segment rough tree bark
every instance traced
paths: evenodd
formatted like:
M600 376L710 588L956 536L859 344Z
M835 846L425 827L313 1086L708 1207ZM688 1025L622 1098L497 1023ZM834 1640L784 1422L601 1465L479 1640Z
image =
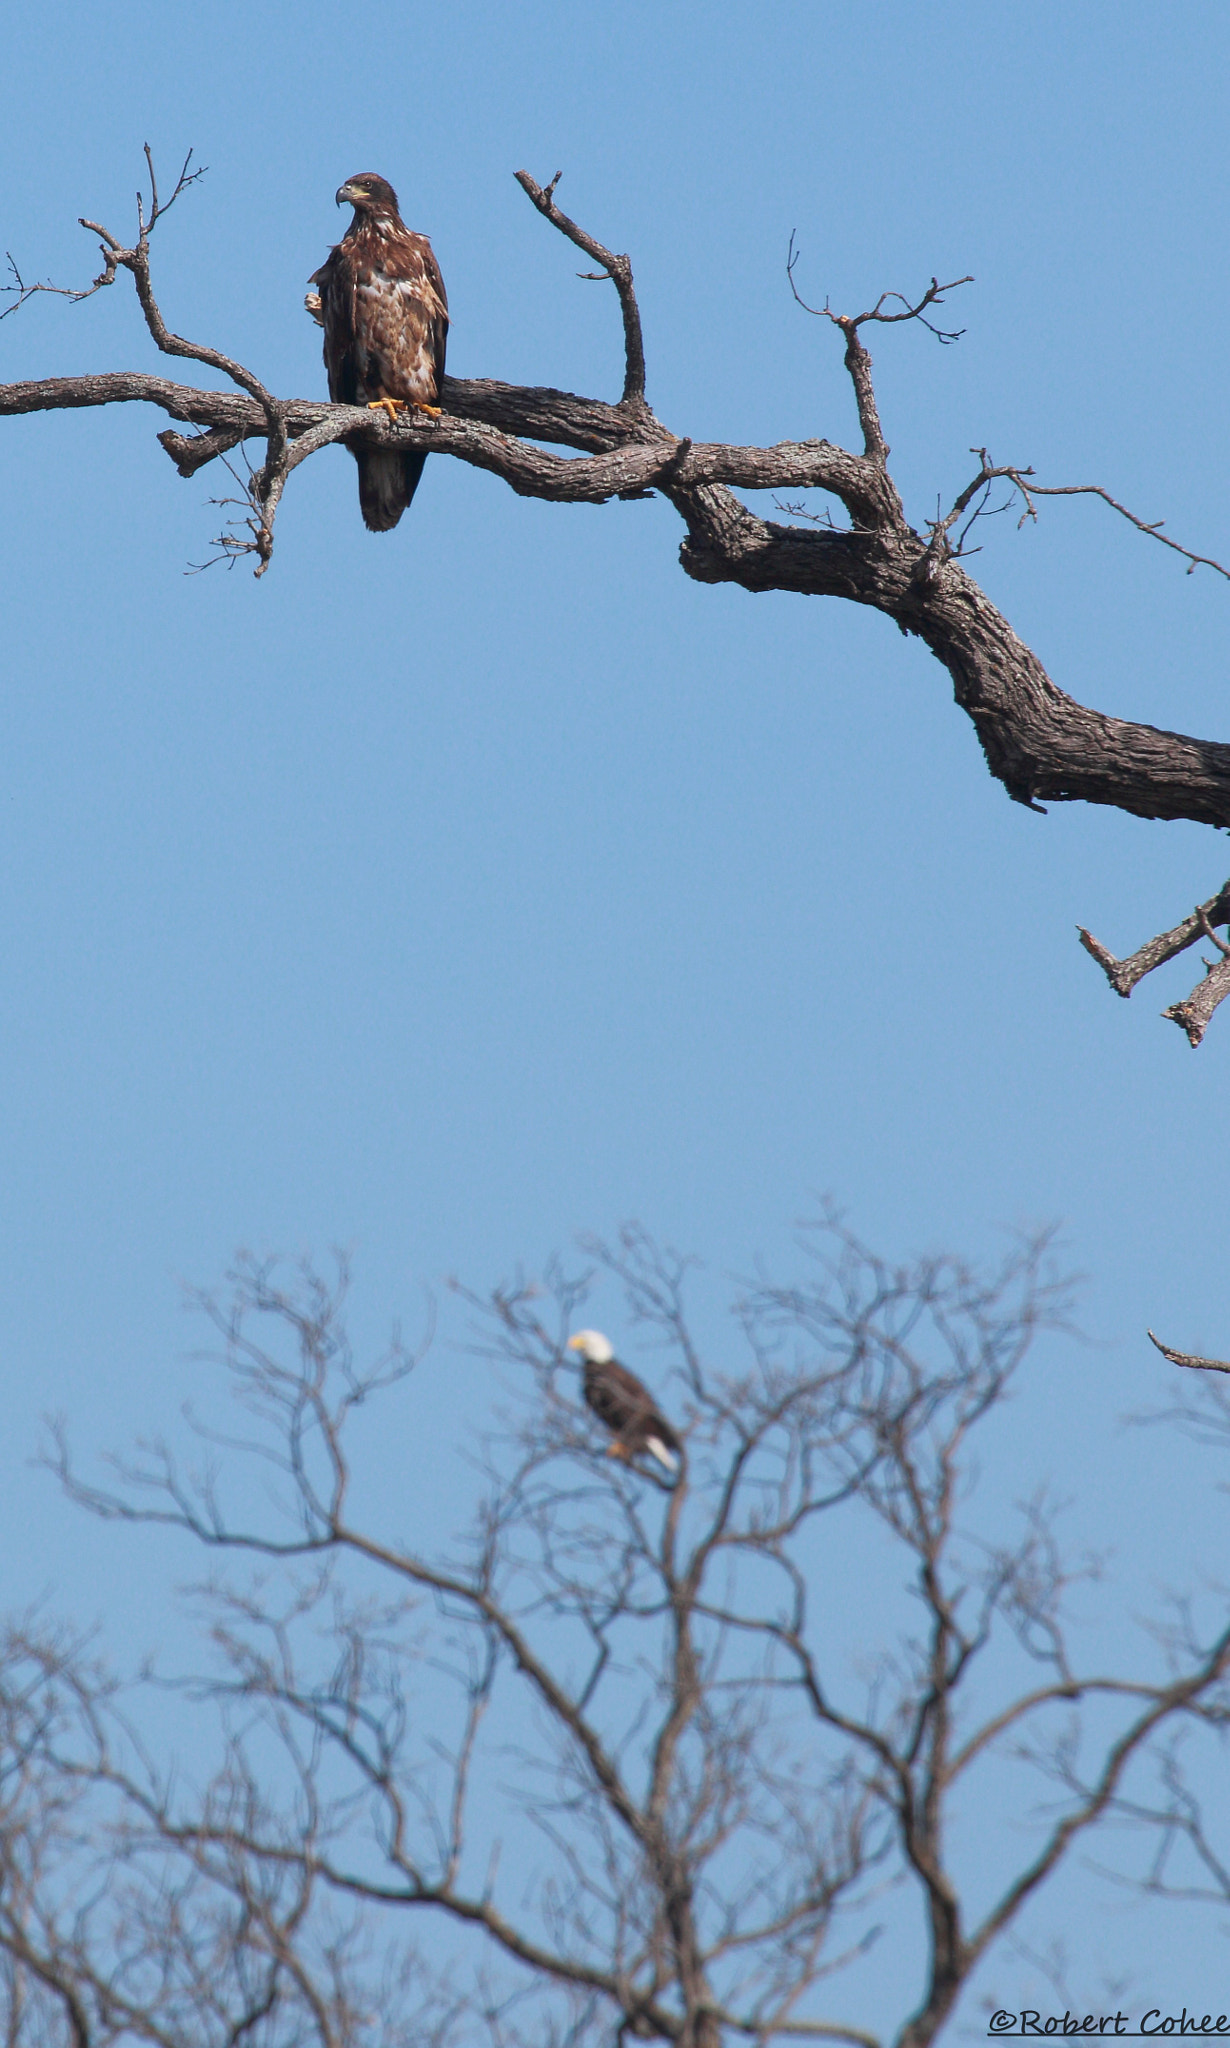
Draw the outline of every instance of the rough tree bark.
M149 249L151 229L197 175L186 162L169 200L161 201L152 171L149 216L138 201L138 240L130 249L95 221L81 223L101 238L104 269L79 299L131 272L149 331L160 350L220 370L235 390L198 389L133 371L0 385L0 414L148 402L202 432L163 431L158 438L184 478L251 439L265 442L265 460L243 483L240 523L217 539L221 559L253 555L258 577L270 566L276 510L291 473L307 457L341 438L429 449L495 474L519 494L562 503L663 495L687 528L680 563L696 581L839 598L876 608L926 644L952 678L955 699L974 724L989 770L1015 801L1039 811L1046 802L1085 801L1152 819L1182 819L1230 829L1230 745L1117 718L1082 705L1063 692L961 564L962 542L999 480L1021 495L1025 517L1035 517L1037 496L1094 494L1187 561L1230 577L1223 565L1183 547L1094 486L1040 487L1028 469L992 466L981 449L979 469L948 512L921 533L909 524L891 476L863 328L919 320L942 340L955 340L925 318L960 283L932 283L914 305L889 293L856 317L813 308L841 330L862 433L861 454L817 438L762 448L696 442L661 423L646 400L643 338L630 261L596 241L556 206L558 175L542 188L523 170L516 178L535 208L615 284L623 322L626 367L622 396L613 404L549 388L446 377L441 419L404 418L318 401L277 399L244 365L168 330L151 288ZM1123 997L1151 969L1206 935L1219 955L1191 997L1164 1012L1198 1045L1216 1006L1230 991L1230 953L1211 926L1230 923L1230 883L1179 925L1120 961L1083 929L1080 938ZM839 501L850 524L805 526L762 519L735 496L736 489L819 489ZM14 310L48 285L26 285L14 270ZM534 441L580 451L562 458Z

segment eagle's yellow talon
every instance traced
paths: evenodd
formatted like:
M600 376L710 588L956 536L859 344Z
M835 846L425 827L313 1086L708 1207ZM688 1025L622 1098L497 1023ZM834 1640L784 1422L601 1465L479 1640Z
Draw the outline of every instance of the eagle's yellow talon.
M442 417L442 408L420 401L410 401L386 396L368 403L367 409L376 410L385 410L391 423L396 423L400 414L408 410L415 410L434 419Z

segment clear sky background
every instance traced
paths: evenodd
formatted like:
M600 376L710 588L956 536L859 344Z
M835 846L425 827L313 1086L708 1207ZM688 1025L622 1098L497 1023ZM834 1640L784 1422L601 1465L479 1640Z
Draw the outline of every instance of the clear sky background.
M454 1272L479 1289L632 1216L704 1259L704 1315L757 1260L789 1277L795 1221L828 1193L890 1255L946 1246L993 1257L1012 1226L1056 1219L1084 1272L1087 1346L1040 1352L1014 1421L1020 1492L1052 1475L1074 1534L1110 1553L1109 1609L1123 1618L1215 1573L1225 1534L1213 1454L1119 1421L1171 1392L1145 1325L1186 1349L1230 1349L1226 1286L1230 1016L1195 1055L1159 1011L1199 977L1192 954L1120 1003L1074 939L1080 921L1121 953L1180 917L1230 871L1224 837L1072 805L1034 817L992 783L943 669L881 617L832 602L698 587L678 570L679 521L663 502L553 508L440 458L393 536L363 530L350 457L328 450L293 478L270 574L182 573L209 553L222 472L182 482L154 439L163 416L124 409L3 421L5 698L0 718L0 1237L6 1329L0 1520L7 1608L40 1594L130 1651L168 1634L165 1587L197 1567L184 1551L83 1523L31 1463L46 1410L63 1411L85 1453L164 1427L201 1380L179 1284L215 1282L235 1248L353 1252L358 1337L372 1342ZM96 10L52 0L8 22L0 238L26 275L84 282L98 267L80 213L129 234L144 141L168 175L190 145L210 172L157 231L155 281L170 325L239 356L280 394L323 393L318 332L300 309L307 278L346 223L331 195L357 169L384 172L440 257L453 311L449 369L617 397L622 363L615 300L532 211L511 174L563 175L560 203L635 265L653 404L672 431L740 443L856 433L837 335L795 308L784 271L794 229L804 295L846 311L966 271L951 349L908 327L871 337L893 469L917 524L971 476L971 444L1056 482L1097 482L1198 549L1230 561L1226 489L1230 19L1220 5L905 4L397 6L349 19L315 1ZM1065 690L1105 711L1223 739L1230 590L1083 501L986 524L974 571ZM40 298L0 326L0 379L156 364L128 286L78 305ZM446 1320L401 1445L371 1447L419 1514L461 1517L460 1473L421 1445L456 1438L490 1392ZM1087 1989L1142 1937L1122 1897L1075 1942ZM1195 1968L1217 1932L1189 1914L1165 1936Z

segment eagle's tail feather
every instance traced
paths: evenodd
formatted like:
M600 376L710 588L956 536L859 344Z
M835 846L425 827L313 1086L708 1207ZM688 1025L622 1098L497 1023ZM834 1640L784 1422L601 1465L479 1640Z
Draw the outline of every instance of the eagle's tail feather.
M667 1470L673 1473L678 1470L679 1461L677 1455L668 1448L657 1435L646 1438L646 1448Z
M376 449L355 451L358 464L360 505L366 526L372 531L387 531L395 527L412 498L421 476L426 457L425 453L403 454L394 450Z

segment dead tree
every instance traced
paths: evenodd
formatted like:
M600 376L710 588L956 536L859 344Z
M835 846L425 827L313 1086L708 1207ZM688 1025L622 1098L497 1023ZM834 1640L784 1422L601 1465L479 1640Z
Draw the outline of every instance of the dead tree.
M152 289L149 238L161 217L199 173L185 165L168 200L161 200L150 161L150 203L138 202L138 235L132 247L91 219L81 223L100 237L104 268L80 299L131 273L149 332L161 352L200 363L228 379L234 390L197 389L144 373L110 372L0 386L0 414L145 401L200 432L163 431L158 439L185 479L251 440L264 443L262 464L243 479L239 518L217 541L221 559L254 558L259 576L270 566L278 502L296 466L318 450L343 438L448 455L496 475L519 494L565 503L663 495L686 528L679 561L697 581L840 598L882 611L906 634L919 636L951 676L956 701L974 724L989 770L1014 800L1038 812L1049 802L1085 801L1152 819L1183 819L1230 828L1230 744L1198 739L1088 709L1060 690L961 564L967 536L997 485L1016 495L1031 519L1041 496L1093 494L1195 567L1230 576L1223 566L1176 543L1097 486L1041 486L1027 466L995 464L978 448L979 467L949 509L920 532L909 524L890 472L864 332L879 324L920 323L945 342L958 338L927 318L964 279L931 284L911 302L890 291L857 316L810 307L841 332L857 411L861 452L815 438L763 448L698 442L669 430L648 405L642 327L629 258L607 249L562 212L554 200L559 174L543 188L523 170L517 181L545 219L615 285L623 325L625 368L622 396L614 404L549 388L445 378L443 418L390 420L369 410L275 396L245 365L169 330ZM1198 1045L1215 1007L1230 991L1230 950L1212 928L1230 922L1230 882L1172 929L1121 961L1083 930L1080 937L1122 997L1158 964L1207 936L1216 953L1191 997L1165 1011ZM739 489L822 490L842 509L840 522L785 523L759 518L735 494ZM11 312L51 285L26 283L14 267ZM544 442L579 451L565 458L533 444Z
M341 1286L243 1261L228 1298L204 1301L246 1423L198 1430L207 1465L194 1476L168 1445L151 1443L102 1489L57 1455L70 1495L97 1514L189 1535L218 1561L210 1631L219 1662L186 1684L185 1713L213 1714L215 1761L149 1762L103 1685L62 1648L16 1638L0 1667L0 1945L16 2011L9 2048L143 2039L173 2048L220 2043L355 2048L398 2042L593 2047L636 2039L710 2048L795 2039L926 2048L1020 1915L1101 1823L1147 1801L1148 1769L1172 1731L1226 1713L1230 1626L1164 1653L1150 1636L1134 1676L1084 1669L1064 1612L1072 1579L1043 1505L1008 1514L970 1494L971 1458L1040 1327L1063 1325L1067 1299L1035 1242L988 1280L947 1258L895 1270L829 1225L798 1288L758 1287L740 1301L721 1367L707 1363L684 1314L685 1265L635 1231L593 1260L621 1285L638 1358L687 1439L676 1483L615 1460L584 1406L567 1342L588 1278L474 1298L478 1351L498 1361L513 1407L485 1451L483 1499L467 1530L448 1538L417 1509L414 1357L401 1347L361 1370L344 1338ZM381 1400L404 1474L378 1524L357 1514L349 1442L357 1408ZM893 2028L869 2027L851 1974L877 1942L921 1962ZM956 1817L997 1811L1012 1870L994 1887L968 1866ZM854 1559L893 1567L856 1592Z

